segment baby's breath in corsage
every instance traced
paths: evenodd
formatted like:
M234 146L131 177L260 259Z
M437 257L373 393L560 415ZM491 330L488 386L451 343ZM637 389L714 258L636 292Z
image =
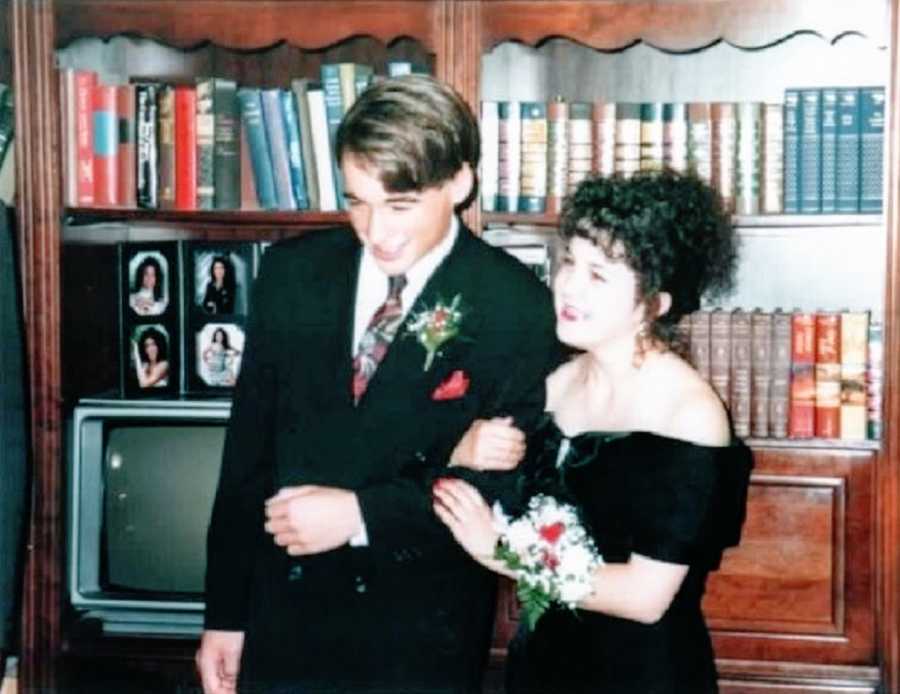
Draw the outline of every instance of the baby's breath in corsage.
M501 534L495 552L495 558L501 561L516 574L518 598L521 604L521 613L528 627L532 630L543 613L555 602L574 610L579 601L591 593L591 579L594 568L603 563L590 537L580 522L575 508L547 495L537 495L530 500L528 510L520 517L513 520L506 516L499 503L495 503L493 508L495 529Z
M412 315L407 330L407 334L415 336L417 340L426 350L426 358L422 371L428 371L440 349L445 343L459 335L463 314L460 306L461 302L461 294L456 294L452 301L447 305L440 297L433 308L429 309L425 308Z

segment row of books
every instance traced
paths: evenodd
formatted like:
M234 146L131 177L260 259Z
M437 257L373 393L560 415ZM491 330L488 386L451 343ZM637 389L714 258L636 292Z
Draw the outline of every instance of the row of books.
M728 208L739 214L818 213L876 213L882 210L884 107L884 88L786 89L785 103L739 102L646 103L566 101L560 98L547 102L482 101L480 123L482 142L481 181L483 210L491 212L559 213L563 197L590 173L631 175L637 171L667 167L680 171L691 170L718 189Z
M358 96L376 77L371 66L354 63L324 63L318 79L300 78L293 80L290 89L239 86L236 81L218 77L201 77L190 83L175 84L156 80L135 79L127 84L103 84L95 71L68 68L61 70L60 83L65 171L65 204L71 207L112 207L185 210L238 209L316 210L335 211L344 205L339 170L333 154L335 133L343 116ZM387 67L390 75L422 70L409 61L389 61Z
M13 205L15 196L15 153L14 140L15 128L14 105L14 93L12 88L4 83L0 83L0 201L8 205Z
M883 329L880 322L871 320L868 311L794 311L731 310L698 310L682 321L681 326L694 366L712 385L730 410L736 435L741 436L800 439L815 438L853 440L880 439L882 434Z

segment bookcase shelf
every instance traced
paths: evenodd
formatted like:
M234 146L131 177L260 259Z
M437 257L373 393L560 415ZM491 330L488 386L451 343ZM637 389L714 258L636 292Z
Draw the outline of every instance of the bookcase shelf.
M175 224L199 226L258 227L271 227L275 228L294 227L309 229L343 225L349 221L346 212L294 211L228 211L222 210L192 211L106 208L72 208L66 210L67 223L80 225L107 222L154 222L162 224Z
M843 214L797 215L773 214L771 215L735 215L733 221L740 232L773 228L779 229L792 228L861 227L884 228L885 219L882 215L872 214ZM482 212L483 225L554 226L559 225L559 215L546 213L540 214Z
M749 437L744 439L745 443L753 449L780 449L800 451L808 449L816 450L880 451L882 447L880 441L874 440L811 439L782 439Z

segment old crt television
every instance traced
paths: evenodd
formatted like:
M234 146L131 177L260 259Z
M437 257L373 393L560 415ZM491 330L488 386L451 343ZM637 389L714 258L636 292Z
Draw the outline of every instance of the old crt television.
M226 425L230 412L230 401L171 401L82 399L72 412L68 442L67 573L69 600L78 620L93 620L109 635L193 637L202 631L206 533L219 472Z

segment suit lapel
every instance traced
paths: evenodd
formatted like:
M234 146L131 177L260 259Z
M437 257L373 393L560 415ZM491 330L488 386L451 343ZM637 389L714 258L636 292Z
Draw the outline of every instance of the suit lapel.
M474 342L479 322L478 314L466 300L466 258L471 243L476 243L468 229L460 225L458 236L451 251L431 275L413 306L407 313L387 353L375 372L359 404L363 406L368 401L377 401L382 388L390 391L395 386L422 388L430 392L445 379L449 372ZM463 313L459 335L449 340L438 349L430 368L425 369L427 352L409 328L418 313L434 309L438 302L449 304L459 293Z

